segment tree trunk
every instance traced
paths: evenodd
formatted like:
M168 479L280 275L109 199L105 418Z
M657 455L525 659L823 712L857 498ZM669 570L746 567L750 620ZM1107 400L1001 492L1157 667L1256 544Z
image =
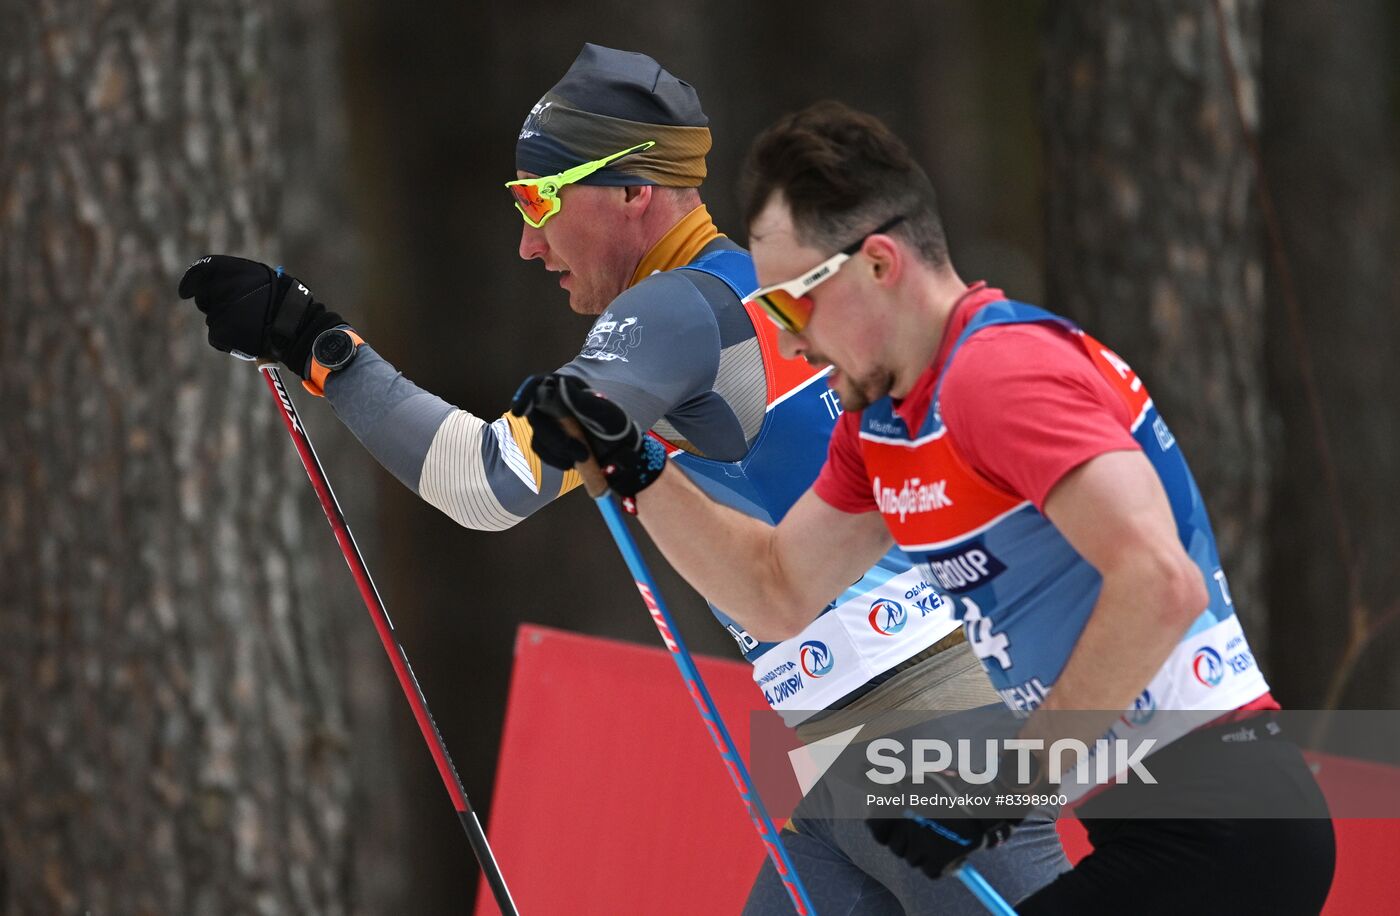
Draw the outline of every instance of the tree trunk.
M1047 159L1047 301L1119 352L1142 374L1189 460L1207 502L1236 604L1257 653L1268 643L1261 576L1268 490L1262 345L1263 268L1253 197L1253 171L1240 130L1213 4L1197 0L1120 4L1066 1L1050 5L1046 25L1046 65L1043 103ZM1258 53L1259 3L1255 0L1223 0L1229 47L1251 120L1254 116L1254 65Z
M1400 649L1400 624L1373 634L1356 629L1356 614L1372 624L1388 611L1400 611L1400 522L1394 511L1400 500L1400 398L1389 381L1400 346L1400 131L1400 10L1382 0L1355 0L1342 7L1314 0L1267 4L1264 17L1264 155L1294 289L1276 270L1269 275L1271 382L1281 410L1280 463L1274 494L1271 591L1280 665L1279 692L1299 706L1332 703L1363 708L1394 707L1400 698L1396 659ZM1324 463L1318 430L1307 405L1303 350L1311 360L1333 460ZM1295 292L1302 311L1302 341L1295 339L1284 303ZM1339 482L1340 501L1332 493L1333 479ZM1347 533L1339 538L1338 517Z
M210 250L277 258L291 146L315 136L317 79L279 79L305 63L286 36L315 36L297 16L273 2L99 4L54 2L8 5L0 40L0 405L0 646L0 821L7 913L346 913L349 882L347 726L339 637L329 626L337 589L319 581L331 542L257 371L210 351L194 307L176 301L174 286L189 258ZM294 199L303 216L317 201L309 191Z

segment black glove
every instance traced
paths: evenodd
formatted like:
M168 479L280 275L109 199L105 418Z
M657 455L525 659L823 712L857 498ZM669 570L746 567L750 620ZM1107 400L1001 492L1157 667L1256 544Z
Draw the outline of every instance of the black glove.
M1005 792L1024 793L1025 789L999 779L990 784L972 786L948 772L925 777L933 782L937 792L945 798L968 800L948 806L948 813L932 819L906 809L901 818L873 819L866 823L877 841L933 878L938 878L969 853L1002 843L1031 810L1030 806L1002 802L998 796ZM983 797L989 804L978 803Z
M209 343L217 349L245 359L277 359L304 379L313 341L322 331L345 323L341 317L313 299L306 286L262 263L226 255L209 255L194 262L184 273L177 290L181 299L194 298L196 307L206 315Z
M544 462L562 470L570 469L591 451L612 490L622 497L624 508L635 514L634 496L656 480L665 466L665 447L641 429L621 408L573 376L555 373L550 375L529 377L518 389L512 401L511 413L528 418L534 431L532 446ZM572 418L583 430L587 445L566 433L560 423L560 418Z
M876 840L902 858L934 879L942 876L949 867L976 850L997 845L1004 841L1014 825L1011 821L971 818L959 819L953 816L936 820L907 811L904 818L876 819L867 822L870 830Z

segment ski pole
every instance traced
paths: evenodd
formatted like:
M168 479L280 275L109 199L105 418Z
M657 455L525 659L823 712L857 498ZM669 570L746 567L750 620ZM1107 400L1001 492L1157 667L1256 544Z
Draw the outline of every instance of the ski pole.
M384 605L303 425L274 363L260 363L259 368L279 405L281 415L367 608L405 696L408 702L479 863L503 916L519 916L480 823L467 798L459 777Z
M645 604L726 767L742 799L767 852L798 913L804 916L815 916L814 907L746 769L738 751L669 612L614 498L608 490L594 498L623 557Z
M957 867L954 874L964 885L989 911L997 916L1016 916L1016 912L1000 893L996 891L984 877L971 865L964 862Z

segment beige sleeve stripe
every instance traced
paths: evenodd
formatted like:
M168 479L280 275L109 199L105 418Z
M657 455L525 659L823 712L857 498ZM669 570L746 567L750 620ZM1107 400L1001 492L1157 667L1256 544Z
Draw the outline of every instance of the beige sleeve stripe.
M424 462L419 487L421 497L461 525L478 530L505 530L523 519L505 509L492 491L482 456L483 436L487 434L487 423L465 411L457 410L442 423L435 435ZM537 465L538 459L527 449L524 453Z

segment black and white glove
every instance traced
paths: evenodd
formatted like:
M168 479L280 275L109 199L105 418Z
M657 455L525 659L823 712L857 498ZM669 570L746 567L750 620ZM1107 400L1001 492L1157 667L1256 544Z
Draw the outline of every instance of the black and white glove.
M528 419L534 431L531 445L545 463L562 470L569 470L592 453L611 489L621 497L625 511L635 514L635 496L658 478L666 463L665 447L646 433L620 408L576 377L558 373L528 378L518 389L512 401L511 413ZM562 418L575 420L583 431L585 443L570 435L561 423Z
M194 298L196 307L206 316L209 343L215 348L244 359L276 359L300 376L306 378L312 344L319 333L345 323L341 317L315 300L305 285L263 263L227 255L209 255L196 260L186 271L178 286L180 299Z

